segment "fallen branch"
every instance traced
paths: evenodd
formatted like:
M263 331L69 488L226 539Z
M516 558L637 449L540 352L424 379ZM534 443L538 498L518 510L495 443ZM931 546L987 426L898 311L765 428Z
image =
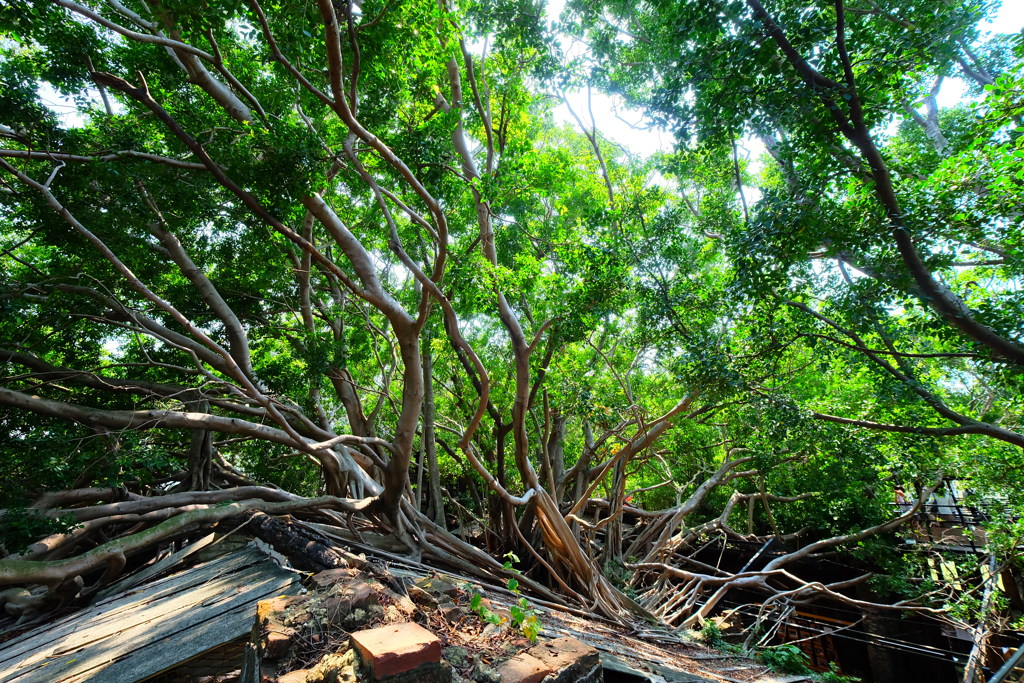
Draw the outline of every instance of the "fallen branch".
M368 506L374 499L355 500L325 496L315 498L276 502L254 500L209 506L199 506L184 510L169 519L141 532L113 540L74 558L50 561L7 559L0 560L0 586L42 584L52 591L69 579L80 576L105 566L108 572L104 580L112 578L124 567L127 557L161 540L203 524L210 524L249 512L259 511L269 514L283 514L309 509L323 509L356 512Z

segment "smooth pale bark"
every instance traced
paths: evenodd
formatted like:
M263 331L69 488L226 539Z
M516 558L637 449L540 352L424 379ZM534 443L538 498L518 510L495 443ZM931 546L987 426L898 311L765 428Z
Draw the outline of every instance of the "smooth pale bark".
M168 50L173 50L179 62L190 76L192 80L214 100L225 109L230 116L240 122L250 123L253 119L252 112L231 89L208 71L200 59L195 54L188 51L168 47ZM177 39L181 37L177 31L171 31L171 37Z

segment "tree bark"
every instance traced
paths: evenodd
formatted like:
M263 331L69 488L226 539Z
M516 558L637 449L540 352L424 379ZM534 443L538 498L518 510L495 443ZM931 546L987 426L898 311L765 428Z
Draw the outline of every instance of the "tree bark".
M446 526L445 515L438 463L434 422L436 418L435 413L433 373L433 356L429 334L424 340L422 355L423 381L424 389L422 433L423 445L423 454L426 458L427 471L429 484L429 494L428 515L435 524L442 528Z

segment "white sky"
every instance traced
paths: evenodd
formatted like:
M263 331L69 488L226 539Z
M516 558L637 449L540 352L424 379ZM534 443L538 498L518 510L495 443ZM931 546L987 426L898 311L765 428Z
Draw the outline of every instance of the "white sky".
M1024 30L1024 3L1019 0L1006 0L995 17L990 21L982 24L982 30L999 33L1014 33ZM963 81L952 80L945 83L937 98L938 104L945 107L954 105L962 99L966 90L966 85Z

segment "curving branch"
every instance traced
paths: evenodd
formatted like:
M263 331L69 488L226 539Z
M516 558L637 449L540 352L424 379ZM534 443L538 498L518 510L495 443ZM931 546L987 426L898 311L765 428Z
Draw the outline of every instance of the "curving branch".
M133 41L161 45L171 50L183 52L201 58L206 61L213 63L217 60L213 55L191 45L177 40L173 40L161 35L155 35L138 32L116 23L106 18L85 6L70 0L50 0L55 4L78 14ZM147 22L147 25L154 29L156 28Z
M380 486L357 465L345 449L314 448L311 439L291 434L284 430L235 418L222 417L210 414L162 410L119 411L91 408L44 398L0 387L0 404L60 419L73 421L90 426L99 426L114 429L130 429L143 430L161 428L201 429L219 433L250 437L295 448L314 457L329 473L340 469L359 480L363 487L373 495L380 493Z
M862 420L851 420L817 412L811 413L814 418L835 422L870 428L882 431L942 435L967 434L981 434L1019 446L1024 447L1024 435L994 424L973 419L950 408L943 401L903 368L895 366L887 360L878 352L869 348L863 339L855 332L844 327L801 302L789 301L785 303L809 315L848 337L853 343L854 347L895 379L906 386L917 395L940 416L958 425L956 428L941 428L892 425ZM890 353L896 357L899 364L901 355L891 348Z
M176 235L171 231L167 221L152 195L141 181L137 181L136 185L158 220L148 224L150 231L160 242L172 260L224 326L229 343L230 354L241 370L250 380L256 382L255 374L253 370L247 334L240 320L211 281L193 261Z
M835 0L837 50L846 83L841 84L826 77L812 67L790 43L783 30L758 0L745 0L756 20L760 22L797 74L828 110L837 128L844 137L856 147L871 171L874 195L886 212L890 228L890 235L907 271L916 283L920 300L932 309L948 324L993 353L1018 365L1024 365L1024 347L1018 342L1003 336L977 319L974 311L946 285L938 281L925 263L904 221L904 216L886 161L875 143L864 116L862 100L857 90L850 57L845 44L845 12L842 0ZM839 104L839 100L847 102L847 114Z
M93 156L62 153L50 151L7 149L0 149L0 157L50 161L59 162L85 163L100 161L104 162L108 161L126 159L138 159L185 170L200 170L205 171L206 167L202 164L180 160L149 153L132 150L121 150Z

